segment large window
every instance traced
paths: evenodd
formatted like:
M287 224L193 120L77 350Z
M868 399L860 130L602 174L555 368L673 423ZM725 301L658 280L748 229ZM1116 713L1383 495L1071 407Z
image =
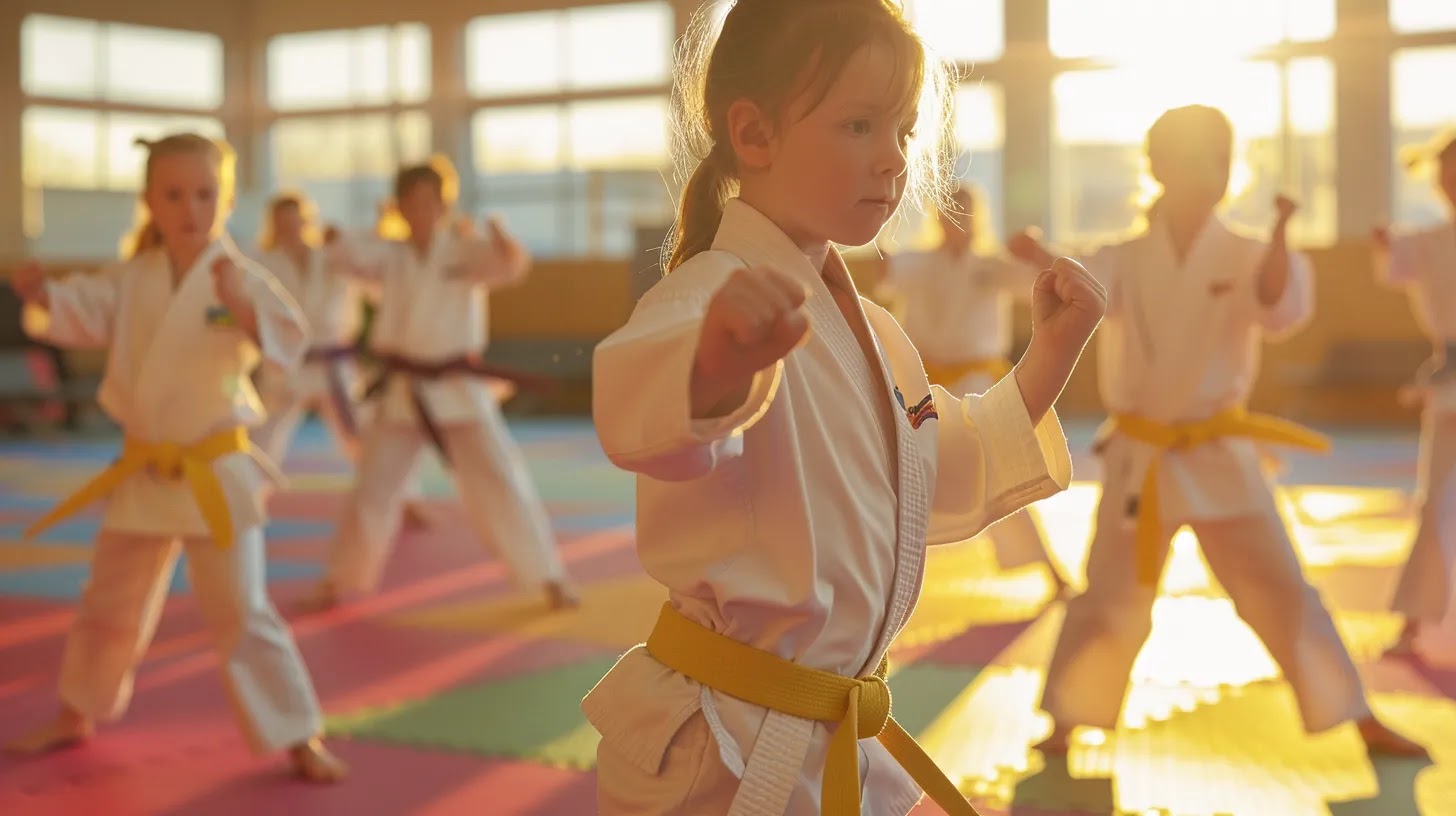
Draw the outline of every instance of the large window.
M1451 92L1451 78L1456 76L1456 46L1408 49L1397 52L1392 61L1392 138L1399 157L1400 148L1418 147L1456 125L1456 95ZM1434 222L1446 216L1446 210L1433 185L1432 168L1428 163L1409 169L1397 161L1392 164L1393 200L1392 216L1398 223L1415 224Z
M408 24L281 35L268 42L268 105L279 115L270 130L275 185L301 189L316 200L324 219L355 227L373 224L380 202L389 196L392 178L401 164L426 160L431 152L430 118L420 106L430 97L430 51L428 30L422 24Z
M673 201L662 174L667 162L669 130L667 92L674 32L672 7L664 2L639 2L475 18L466 30L467 88L481 102L472 119L472 144L479 208L500 213L538 255L623 255L631 249L634 225L658 223L671 218Z
M1448 0L1388 0L1391 24L1393 29L1401 33L1409 33L1456 30L1456 4Z
M22 171L27 187L132 190L139 186L143 152L132 143L138 137L155 138L176 130L193 130L212 136L222 136L222 126L214 114L222 99L222 45L219 38L209 34L117 24L45 15L30 15L21 24L21 85L27 100L22 119Z
M1230 116L1236 135L1235 158L1225 210L1232 219L1261 230L1273 221L1272 199L1282 191L1296 197L1301 207L1291 226L1291 239L1301 243L1329 243L1337 237L1334 65L1329 58L1292 55L1288 43L1326 40L1334 31L1335 0L1049 0L1050 46L1057 56L1105 66L1061 72L1053 81L1052 229L1056 240L1089 244L1108 239L1132 228L1158 189L1146 170L1144 141L1148 128L1166 109L1189 104L1211 104Z
M1097 57L1119 62L1166 62L1169 58L1187 60L1191 55L1229 57L1288 42L1310 42L1328 39L1335 31L1336 0L1048 0L1049 44L1054 55L1061 57Z
M944 59L958 62L977 63L998 59L1003 53L1005 45L1005 26L1003 16L1003 0L906 0L905 7L908 16L931 50Z

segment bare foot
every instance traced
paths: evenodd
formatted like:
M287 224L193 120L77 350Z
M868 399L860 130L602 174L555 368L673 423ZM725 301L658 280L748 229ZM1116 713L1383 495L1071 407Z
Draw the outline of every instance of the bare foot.
M564 580L558 580L545 583L545 591L549 608L554 611L578 607L581 602L580 596L574 587L568 582Z
M1055 725L1050 735L1041 742L1032 747L1046 755L1061 757L1069 753L1071 729Z
M289 756L295 772L301 778L309 782L322 783L335 783L344 779L348 773L348 766L337 757L327 750L320 739L316 737L289 749Z
M1429 758L1428 751L1421 745L1395 732L1371 715L1357 723L1360 734L1370 753L1379 755L1418 758Z
M330 580L324 579L318 583L309 594L299 599L296 603L298 609L308 612L317 612L335 608L341 601L340 593L336 585Z
M26 734L5 746L5 753L17 757L38 755L84 742L90 738L94 731L93 723L83 715L67 706L63 706L53 721Z

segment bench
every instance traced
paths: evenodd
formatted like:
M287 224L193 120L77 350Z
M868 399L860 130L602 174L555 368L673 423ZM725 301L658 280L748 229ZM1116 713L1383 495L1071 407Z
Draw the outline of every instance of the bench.
M1319 364L1312 366L1289 366L1285 373L1293 384L1312 389L1383 389L1392 392L1410 382L1418 367L1432 354L1429 342L1412 340L1346 340L1333 344Z
M556 380L560 387L548 393L537 394L522 392L505 405L507 412L515 414L578 414L590 412L592 355L599 338L548 338L509 337L493 339L484 356L489 362Z

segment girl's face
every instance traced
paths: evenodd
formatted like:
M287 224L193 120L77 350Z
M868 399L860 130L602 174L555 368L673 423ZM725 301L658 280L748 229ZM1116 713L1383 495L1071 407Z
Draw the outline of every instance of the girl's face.
M431 183L422 181L415 184L406 191L396 204L401 216L409 226L412 236L430 235L446 214L446 207L439 189Z
M274 208L272 214L272 227L276 242L281 245L295 245L303 241L303 235L306 222L300 207L296 204L288 203Z
M760 156L738 156L746 194L751 187L755 201L792 238L804 246L829 242L855 247L871 242L898 207L906 183L907 145L914 126L915 112L899 110L892 53L887 48L868 46L849 61L822 101L805 115L802 102L789 107L783 128L773 128Z
M202 152L163 155L154 159L143 197L156 227L169 251L200 250L220 236L224 228L230 202L221 200L221 174L217 158Z

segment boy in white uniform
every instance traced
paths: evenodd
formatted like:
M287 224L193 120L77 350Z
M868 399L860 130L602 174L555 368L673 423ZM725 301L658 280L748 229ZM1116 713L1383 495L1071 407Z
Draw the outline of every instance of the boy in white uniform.
M403 168L396 178L395 200L411 232L407 241L385 241L375 238L340 241L332 248L339 263L377 288L379 306L371 333L371 347L385 368L374 416L365 432L357 480L331 551L326 574L311 603L327 607L345 595L375 590L399 522L407 480L424 445L433 444L451 468L472 532L504 559L520 587L543 590L551 609L575 605L578 601L558 553L547 514L519 448L511 440L480 356L486 347L487 290L521 282L530 263L524 248L492 220L487 241L447 224L446 178L439 167L429 164Z
M1307 581L1277 508L1257 442L1320 448L1325 439L1285 421L1245 412L1264 336L1285 337L1305 322L1313 310L1313 284L1307 260L1285 248L1285 234L1293 203L1283 198L1270 242L1236 232L1214 213L1228 185L1234 133L1226 117L1214 108L1191 106L1167 111L1150 129L1146 145L1152 173L1164 191L1149 213L1147 231L1098 251L1086 265L1110 290L1108 316L1099 340L1101 391L1111 419L1098 438L1105 478L1087 568L1087 591L1068 602L1064 624L1047 673L1043 704L1056 726L1042 749L1064 753L1072 727L1083 725L1112 730L1118 722L1134 661L1150 631L1152 606L1171 537L1182 524L1192 525L1210 567L1243 618L1265 644L1294 690L1305 727L1315 733L1352 720L1372 750L1421 756L1423 749L1384 726L1368 707L1359 676L1317 591ZM1011 248L1030 262L1046 256L1036 241L1024 233Z
M1449 219L1426 229L1391 236L1385 228L1375 231L1377 277L1385 284L1407 288L1417 320L1432 342L1434 352L1410 394L1423 402L1418 483L1419 521L1409 557L1398 584L1391 608L1407 618L1400 637L1391 652L1414 657L1416 641L1423 628L1441 624L1450 608L1456 564L1456 462L1456 220ZM1410 163L1415 167L1434 166L1437 187L1452 213L1456 215L1456 132L1446 132L1425 149L1413 152Z

